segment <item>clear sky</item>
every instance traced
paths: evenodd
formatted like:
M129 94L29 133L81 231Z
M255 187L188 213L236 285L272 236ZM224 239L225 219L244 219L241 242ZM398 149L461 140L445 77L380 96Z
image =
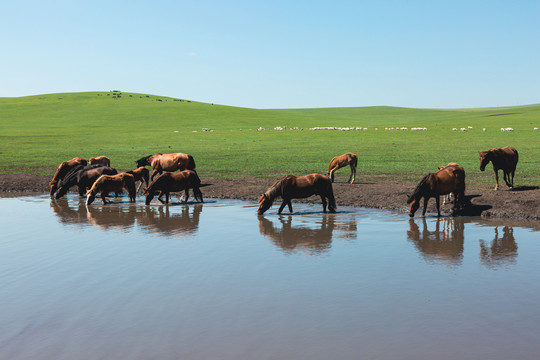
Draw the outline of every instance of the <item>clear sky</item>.
M457 108L516 105L540 103L540 0L439 1L435 0L304 1L284 0L209 1L201 0L179 1L88 1L1 1L0 13L0 97L5 97L64 92L119 90L175 97L219 104L256 108L334 107L383 105L428 108Z

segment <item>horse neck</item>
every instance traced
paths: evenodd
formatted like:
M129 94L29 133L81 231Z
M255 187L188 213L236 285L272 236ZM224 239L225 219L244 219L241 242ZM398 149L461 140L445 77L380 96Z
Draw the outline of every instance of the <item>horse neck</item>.
M272 201L277 197L282 195L282 186L281 188L282 181L279 181L275 183L265 192L265 195L270 199L268 200Z

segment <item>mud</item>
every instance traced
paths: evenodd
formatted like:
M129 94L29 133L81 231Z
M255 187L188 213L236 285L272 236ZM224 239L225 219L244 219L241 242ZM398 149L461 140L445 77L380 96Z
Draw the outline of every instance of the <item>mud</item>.
M466 196L468 204L461 215L470 216L540 220L540 189L536 187L517 187L513 189L503 188L497 192L483 184L474 186L468 185ZM397 181L382 176L358 180L352 185L342 181L335 181L334 186L334 192L339 210L339 205L384 209L391 209L404 212L408 211L406 202L408 194L412 192L418 182L408 181ZM256 202L260 194L264 192L276 179L232 179L210 178L200 174L203 184L209 184L201 189L205 198L226 198L246 200ZM27 192L48 193L48 183L53 175L0 174L0 192ZM293 200L293 210L295 202L301 202L320 203L320 199L316 196L305 200ZM443 215L447 215L451 212L452 204L442 205L441 199L441 211ZM429 214L435 212L435 199L430 199L428 209ZM421 208L416 215L421 216ZM279 205L277 201L274 206Z

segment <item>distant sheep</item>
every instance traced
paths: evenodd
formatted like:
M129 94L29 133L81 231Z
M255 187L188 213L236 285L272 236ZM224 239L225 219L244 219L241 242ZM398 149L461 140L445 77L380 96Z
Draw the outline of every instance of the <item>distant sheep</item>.
M501 131L506 132L512 132L515 130L512 128L501 128Z

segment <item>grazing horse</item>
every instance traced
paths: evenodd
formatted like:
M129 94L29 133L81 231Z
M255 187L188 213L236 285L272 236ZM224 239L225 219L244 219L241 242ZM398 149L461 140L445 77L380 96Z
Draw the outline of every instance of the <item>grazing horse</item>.
M157 173L161 175L164 171L170 171L170 172L178 170L182 171L187 169L188 170L195 170L196 165L194 160L192 156L188 154L182 153L174 153L170 154L156 154L147 156L140 159L136 161L137 167L148 165L152 167L153 171L150 180L152 181Z
M505 182L508 187L513 188L513 182L515 171L518 161L518 153L516 149L512 147L504 147L502 148L495 148L488 150L479 152L480 160L480 170L484 171L487 164L491 161L494 169L496 180L496 185L495 190L499 190L499 183L498 170L502 168Z
M350 165L351 174L348 181L351 185L354 182L356 173L357 161L357 156L352 153L347 153L333 158L330 164L327 173L327 177L328 175L333 183L334 181L334 172L340 168Z
M313 195L320 195L323 207L323 212L326 213L327 202L326 198L328 198L328 208L331 213L336 213L336 206L331 179L327 176L315 173L303 176L298 176L289 175L275 182L265 193L260 196L259 201L258 214L261 215L272 206L273 202L276 197L280 196L283 200L278 212L280 215L285 205L288 205L289 211L293 213L291 199L296 198L306 198Z
M440 217L440 201L439 196L452 192L454 195L453 215L458 210L458 206L462 206L464 201L465 185L465 172L463 168L459 166L454 165L447 166L435 173L429 173L421 180L408 200L409 208L409 216L413 218L420 205L420 200L424 198L423 216L425 216L428 201L431 197L435 197L438 216Z
M130 174L134 176L135 181L140 181L140 183L136 190L137 193L141 187L144 182L148 187L149 183L149 171L143 166L141 166L134 170L127 171L126 173Z
M194 196L196 200L198 199L203 202L202 192L200 190L201 182L196 172L192 170L183 170L183 171L172 173L165 173L159 176L154 180L150 184L144 191L145 197L146 195L145 204L149 205L156 193L161 192L157 200L168 205L169 201L170 192L179 192L185 190L185 194L184 201L187 201L189 196L189 188L193 188ZM160 198L164 193L166 197L165 202Z
M90 165L97 164L101 164L105 166L110 167L110 160L108 157L104 156L101 156L97 157L92 157L89 159L89 163Z
M102 175L95 181L90 189L86 193L87 197L86 204L89 205L94 201L97 193L100 191L103 204L106 204L106 197L111 192L121 192L124 187L128 192L130 202L135 202L136 195L134 175L126 173L121 173L114 175Z
M81 196L85 196L86 190L90 188L97 179L102 175L113 175L118 174L116 170L112 168L104 166L100 164L92 165L75 169L63 180L55 195L56 200L60 198L67 193L70 187L77 185L79 194Z
M53 196L58 188L58 183L64 179L69 172L77 166L80 165L86 166L87 162L84 158L76 157L66 162L62 162L57 169L52 179L49 184L50 188L50 196Z

